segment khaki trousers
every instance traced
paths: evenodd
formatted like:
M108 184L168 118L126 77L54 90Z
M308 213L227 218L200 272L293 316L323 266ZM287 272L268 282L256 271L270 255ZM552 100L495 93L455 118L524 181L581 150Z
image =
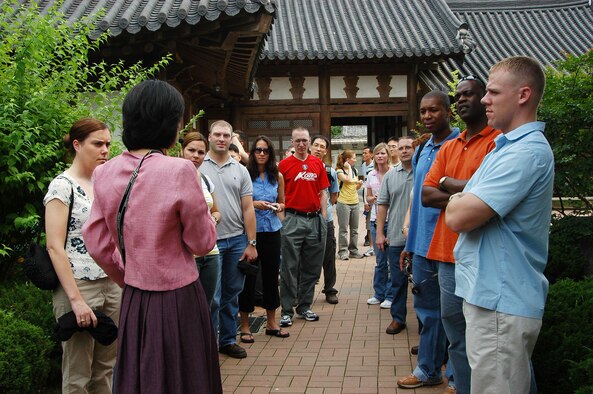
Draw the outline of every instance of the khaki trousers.
M527 318L503 313L475 306L463 301L463 311L466 322L466 347L469 364L471 368L471 393L480 394L526 394L530 392L531 378L530 360L542 323L541 319Z
M87 331L82 331L74 334L68 341L62 342L63 353L62 362L62 394L87 393L108 394L112 392L112 381L113 369L116 360L117 340L108 346L104 346L95 341ZM97 280L89 281L76 279L76 283L83 298L90 308L100 310L112 319L118 325L119 319L122 289L109 278L103 278ZM53 293L53 309L56 319L72 310L67 295L60 285Z

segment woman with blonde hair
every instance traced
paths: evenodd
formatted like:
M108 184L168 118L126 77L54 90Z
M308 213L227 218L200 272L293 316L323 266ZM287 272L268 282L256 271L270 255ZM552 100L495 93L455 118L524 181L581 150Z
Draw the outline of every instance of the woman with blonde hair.
M340 193L337 201L336 208L338 219L339 230L338 249L338 255L341 260L347 260L350 258L355 258L359 259L365 257L358 251L358 237L359 215L360 217L358 190L362 187L363 181L358 179L355 167L356 161L356 153L351 150L346 150L337 156L336 172L340 186ZM350 233L349 239L348 232Z
M377 200L382 182L385 175L391 168L390 152L387 144L381 142L373 150L374 169L368 174L366 184L366 201L371 207L370 212L371 234L372 242L376 257L376 265L373 280L374 295L366 301L370 305L380 304L381 309L390 309L393 298L389 273L388 251L384 250L380 250L375 244L376 232ZM388 224L386 220L384 227L386 233Z
M93 170L107 161L112 137L108 128L102 121L90 118L83 118L74 123L64 139L65 146L74 157L71 166L51 182L44 200L47 243L47 248L60 283L53 293L53 311L56 319L72 311L75 316L77 325L82 328L97 327L98 323L96 314L99 310L117 324L120 308L121 290L96 263L87 251L82 234L82 228L88 218L94 197L92 182ZM71 392L106 393L112 390L112 373L116 358L117 342L106 346L99 344L87 330L75 332L70 339L62 343L63 352L62 361L62 392Z

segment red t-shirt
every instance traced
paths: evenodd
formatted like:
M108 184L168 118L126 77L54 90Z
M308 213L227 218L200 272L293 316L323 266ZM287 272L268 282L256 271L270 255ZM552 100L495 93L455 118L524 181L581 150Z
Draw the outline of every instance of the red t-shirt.
M305 160L300 160L293 155L283 160L279 164L279 170L282 174L284 178L285 192L285 207L291 209L303 212L314 212L320 210L320 192L329 187L329 183L324 164L321 159L309 154Z
M488 126L468 141L466 141L466 130L456 138L445 143L436 155L435 161L425 179L423 186L430 186L438 188L440 179L445 175L456 179L463 180L469 179L478 168L486 155L495 148L494 140L501 132ZM432 240L426 258L443 262L454 262L453 249L459 236L446 226L445 219L445 212L443 209L438 218Z

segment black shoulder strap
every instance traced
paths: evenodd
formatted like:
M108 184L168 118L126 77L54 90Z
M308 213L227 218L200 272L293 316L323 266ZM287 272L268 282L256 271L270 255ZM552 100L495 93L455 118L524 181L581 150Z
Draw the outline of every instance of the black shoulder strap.
M132 173L130 180L122 197L118 210L116 221L117 225L118 239L118 244L120 252L124 266L126 261L125 251L123 226L125 214L130 194L133 184L134 184L139 172L139 170L143 162L150 154L155 153L162 153L161 151L155 150L151 150L143 156L138 165Z
M414 165L417 165L420 155L420 154L428 141L429 140L427 140L423 142L418 146L417 153L414 160Z
M209 180L208 182L208 178L204 174L200 172L201 177L202 179L205 183L207 188L210 193L212 192L211 190L211 186Z

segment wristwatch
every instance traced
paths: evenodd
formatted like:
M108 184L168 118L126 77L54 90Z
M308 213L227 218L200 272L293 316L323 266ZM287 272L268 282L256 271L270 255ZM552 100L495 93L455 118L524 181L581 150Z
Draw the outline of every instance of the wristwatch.
M252 247L256 247L257 243L258 242L254 239L252 240L250 240L248 241L249 245L254 246Z
M444 183L448 177L447 176L443 176L439 181L439 189L444 190L446 190L444 186Z

